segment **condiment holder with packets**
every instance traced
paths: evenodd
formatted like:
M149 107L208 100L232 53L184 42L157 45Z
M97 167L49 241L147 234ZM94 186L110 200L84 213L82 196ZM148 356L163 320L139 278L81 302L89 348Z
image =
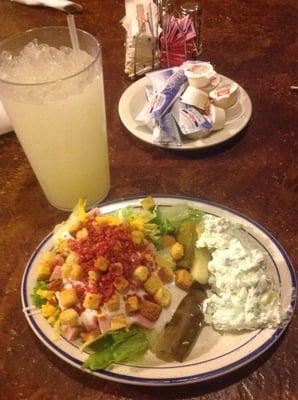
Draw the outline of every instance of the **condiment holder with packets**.
M237 82L224 83L221 75L216 73L211 63L199 61L186 61L180 66L151 72L146 74L152 86L146 86L146 103L135 119L139 126L147 125L153 131L153 142L162 144L181 145L183 140L202 139L232 123L243 114L239 98L240 94Z

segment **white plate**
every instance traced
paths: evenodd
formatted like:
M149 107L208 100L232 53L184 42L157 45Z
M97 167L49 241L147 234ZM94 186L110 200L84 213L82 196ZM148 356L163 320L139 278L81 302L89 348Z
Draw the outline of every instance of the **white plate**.
M95 372L83 370L104 379L131 384L150 386L156 386L177 385L203 381L223 375L244 365L257 357L269 348L282 334L292 315L292 310L286 324L282 328L259 330L235 335L229 334L222 335L216 332L210 327L204 327L195 346L186 361L182 363L167 363L157 359L149 351L142 363L136 365L122 364L115 364L111 370ZM268 272L280 287L282 304L285 308L290 307L294 311L296 292L296 280L293 268L287 255L279 243L262 227L253 221L237 212L216 204L197 199L174 196L154 196L156 203L165 206L169 206L186 201L190 206L198 208L205 212L228 218L233 222L240 223L255 243L267 256ZM32 315L25 314L30 326L39 339L54 353L69 364L80 369L83 362L88 354L80 351L76 345L62 338L54 342L52 336L52 329L46 321L40 314ZM32 306L31 293L36 280L36 268L42 253L52 247L52 234L49 234L40 244L30 259L24 272L21 289L21 294L23 307ZM128 205L139 205L139 197L106 203L100 207L103 213L108 213Z
M182 146L172 145L165 145L158 143L152 141L152 132L147 126L138 126L135 120L136 115L139 113L146 101L145 89L146 85L150 85L150 80L145 77L130 85L122 95L119 102L119 114L122 121L126 128L135 136L145 142L160 147L169 148L179 150L192 150L210 147L218 144L230 139L239 133L247 125L252 113L252 104L250 98L245 90L239 85L239 100L242 110L240 117L230 122L222 129L212 133L206 138L194 140L184 140ZM221 85L233 82L232 80L222 75L221 74L222 80Z

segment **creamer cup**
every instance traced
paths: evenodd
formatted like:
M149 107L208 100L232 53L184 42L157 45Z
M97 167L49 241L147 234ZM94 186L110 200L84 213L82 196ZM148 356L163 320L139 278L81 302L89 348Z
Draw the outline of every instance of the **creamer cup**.
M226 120L227 122L233 120L240 118L243 112L240 101L237 101L233 106L226 109Z
M198 62L200 63L192 63L188 65L186 65L185 70L185 74L187 77L190 86L197 88L202 88L207 86L211 83L210 82L211 77L215 75L215 72L212 65L208 63Z
M215 106L220 107L226 109L233 106L237 101L238 97L238 84L234 82L230 83L232 84L228 84L217 89L212 90L209 94L209 96L213 101Z
M205 92L200 89L190 86L188 86L185 91L181 97L181 100L183 103L191 105L203 110L204 110L208 102L208 96Z
M224 109L217 107L212 104L211 104L209 108L208 117L209 117L211 121L213 126L211 130L214 131L219 130L223 128L226 120L226 113Z
M206 86L201 88L201 90L202 90L208 94L217 87L220 83L222 79L220 75L216 74L210 78L210 83Z

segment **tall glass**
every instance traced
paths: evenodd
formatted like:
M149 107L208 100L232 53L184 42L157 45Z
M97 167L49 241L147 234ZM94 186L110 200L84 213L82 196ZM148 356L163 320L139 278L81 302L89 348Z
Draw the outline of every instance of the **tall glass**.
M88 65L74 74L55 80L50 80L40 83L23 83L10 81L0 78L0 97L18 138L40 184L49 202L57 208L68 210L73 208L79 198L86 198L88 207L93 205L105 198L109 190L110 185L105 106L103 80L101 47L97 40L90 34L78 29L77 31L80 49L85 51L94 58ZM72 47L68 27L44 27L17 34L5 40L0 43L0 53L7 50L16 56L27 44L35 39L40 43L44 43L56 48L63 46Z

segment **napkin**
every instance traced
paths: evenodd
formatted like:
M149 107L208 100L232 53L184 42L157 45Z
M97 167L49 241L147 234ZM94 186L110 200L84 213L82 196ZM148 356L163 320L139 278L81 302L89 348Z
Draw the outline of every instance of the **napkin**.
M13 129L10 122L5 110L1 102L0 103L0 135L2 135L9 132L13 130Z
M78 13L82 12L83 8L81 5L68 0L12 0L10 1L15 2L23 4L30 6L38 6L51 7L69 13Z

